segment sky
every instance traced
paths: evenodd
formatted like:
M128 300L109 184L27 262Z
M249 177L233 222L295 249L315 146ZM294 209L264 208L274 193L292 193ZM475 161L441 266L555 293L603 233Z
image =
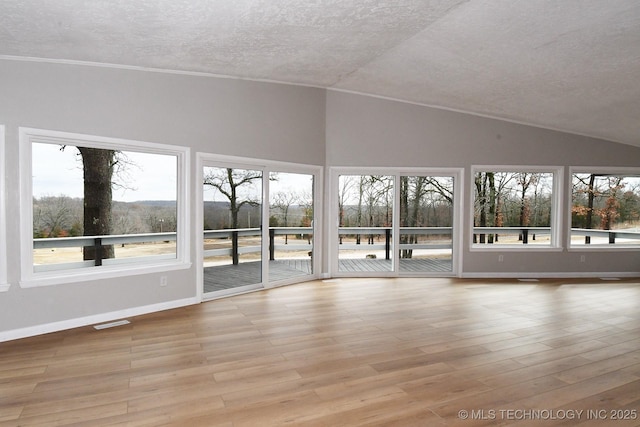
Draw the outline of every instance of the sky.
M33 194L36 198L47 196L63 196L83 198L83 180L82 163L77 149L71 145L62 150L60 144L34 143L32 147L32 157L33 161L32 172ZM131 188L125 189L113 188L113 200L125 202L148 200L176 200L176 175L177 160L175 156L125 151L128 162L124 176L117 177L117 181L126 181ZM292 191L311 194L312 180L311 175L301 174L279 173L278 180L269 182L272 195L284 191ZM217 194L208 187L205 196L205 200L227 200L222 196ZM257 182L249 191L260 193L260 186Z
M313 181L312 175L307 174L287 173L279 172L276 179L270 181L269 191L272 199L279 193L296 193L298 196L311 198L312 193ZM246 198L254 200L260 200L262 191L262 180L254 180L251 185L246 185L238 189L238 194L240 198ZM204 186L204 201L229 201L226 197L220 194L219 191L210 186ZM205 167L205 175L221 168L211 167Z
M58 144L34 143L32 150L33 165L32 169L33 195L37 198L44 196L59 196L63 195L74 198L83 198L83 180L82 163L76 148L68 145L63 151ZM177 161L176 156L132 152L125 151L126 157L130 163L126 168L126 177L117 178L128 183L129 189L113 188L113 200L127 202L146 200L176 200L177 189L176 176Z

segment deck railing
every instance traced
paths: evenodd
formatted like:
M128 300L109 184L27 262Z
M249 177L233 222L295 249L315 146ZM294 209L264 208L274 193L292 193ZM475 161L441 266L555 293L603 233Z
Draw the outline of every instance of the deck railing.
M497 241L496 236L518 236L518 244L530 244L540 236L551 236L551 227L474 227L473 243L482 244L495 244ZM577 245L602 245L629 244L640 245L640 231L622 230L607 230L593 229L571 228L571 238L581 236L585 237L583 244L572 240L572 246ZM624 239L624 244L620 241Z
M585 236L584 244L594 244L591 240L592 237L598 238L604 244L618 244L622 239L626 239L630 240L632 244L640 244L640 231L620 230L600 230L588 229L572 228L571 233L572 236Z
M102 255L106 246L113 246L137 243L176 242L176 232L164 232L162 233L149 233L118 235L100 236L89 236L46 238L41 238L33 239L33 249L79 248L93 248L95 255L94 259L75 262L71 262L48 264L42 264L34 266L34 271L46 271L88 267L137 262L151 260L175 259L176 255L175 250L173 253L145 256L141 256L105 259Z
M338 231L340 250L384 250L386 260L390 259L391 251L391 237L392 227L339 227ZM432 249L452 249L452 243L451 239L452 231L452 227L400 227L399 231L401 236L408 235L427 235L432 237L441 236L441 238L432 242L412 243L401 241L399 244L399 250ZM356 242L345 241L345 238L352 236L356 238ZM364 235L366 238L366 243L361 242Z
M527 244L531 243L530 240L535 241L538 236L551 236L551 227L474 227L473 242L475 244L494 244L499 242L498 236L517 236L518 243Z
M176 242L176 232L119 235L48 238L33 239L33 249L80 248L90 247L95 249L96 259L75 262L43 264L35 266L36 271L65 269L176 258L175 252L158 255L103 259L101 255L104 247L137 243ZM221 256L237 257L242 254L260 253L263 245L255 240L261 237L261 228L245 228L241 229L207 230L203 233L204 240L230 241L225 247L204 250L204 257ZM391 257L392 227L339 227L338 232L341 250L384 250L386 260ZM274 261L277 251L307 251L311 257L313 248L312 239L313 227L270 227L269 232L269 259ZM399 250L436 249L452 249L452 227L401 227L399 231L401 236L430 236L432 241L408 242L403 238L399 245ZM487 239L491 235L517 235L519 244L529 244L539 236L549 236L552 230L548 227L474 227L474 243L495 244L495 239ZM604 245L627 244L640 245L640 231L583 229L575 228L571 230L571 236L585 236L584 244L600 244ZM295 236L284 244L278 242L275 236Z
M203 257L224 256L230 256L236 261L239 254L260 253L262 248L261 244L251 244L253 239L261 237L261 228L247 228L243 229L204 230L204 240L228 240L230 243L230 247L204 250ZM311 238L313 231L313 227L270 227L269 232L269 246L270 260L275 260L275 251L311 251L313 247L311 242ZM287 240L287 244L276 244L276 236L296 236L296 239ZM244 242L241 238L245 237Z

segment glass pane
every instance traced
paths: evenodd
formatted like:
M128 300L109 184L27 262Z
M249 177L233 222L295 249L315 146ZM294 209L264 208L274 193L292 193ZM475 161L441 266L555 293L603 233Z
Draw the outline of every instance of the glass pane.
M42 271L127 263L176 257L177 197L177 157L173 155L154 154L129 151L118 151L80 146L32 143L33 199L34 271Z
M551 245L552 239L551 223L553 198L553 173L509 172L488 172L476 172L474 179L475 194L474 207L474 229L473 244L516 245Z
M400 229L399 268L401 272L452 272L452 238L454 177L406 176L401 176L400 181Z
M204 167L203 172L204 267L204 292L208 293L257 285L262 282L262 263L261 259L262 245L261 229L262 189L262 171L232 168Z
M621 175L598 173L580 173L573 174L571 246L595 245L618 246L640 244L640 177L633 175Z
M312 274L313 236L313 176L305 174L285 173L270 173L269 184L270 188L269 217L269 281L285 280L292 277L308 275Z
M393 270L392 255L392 242L393 180L393 176L369 175L340 175L339 180L339 187L338 191L339 201L339 226L338 269L342 272L376 272Z

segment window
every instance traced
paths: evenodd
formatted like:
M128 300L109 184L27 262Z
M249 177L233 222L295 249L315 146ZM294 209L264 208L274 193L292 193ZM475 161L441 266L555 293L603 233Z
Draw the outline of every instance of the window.
M525 249L559 247L558 217L557 186L561 170L556 170L533 168L517 168L501 169L485 167L475 167L473 173L473 216L472 243L474 248L517 247Z
M576 248L603 247L617 248L640 245L640 170L633 170L592 169L588 170L572 171L571 228L570 247Z
M366 271L393 271L393 236L394 190L395 177L391 175L351 175L344 174L338 176L338 271L352 273Z
M263 202L263 182L264 173L262 169L210 166L203 166L202 173L203 191L203 289L203 293L229 293L260 288L263 281Z
M4 180L5 172L5 143L4 138L5 134L5 130L4 126L0 125L0 152L2 155L0 158L0 292L6 291L10 288L7 282L6 237L6 222L5 199L5 184Z
M301 277L313 274L313 244L314 236L313 232L314 214L314 175L310 173L296 173L272 171L269 175L269 254L270 269L269 282L275 282L291 277Z
M402 276L455 275L459 267L458 256L461 241L459 237L461 204L459 184L463 171L458 169L348 168L333 168L331 172L332 192L332 215L337 226L331 229L330 261L329 268L334 276Z
M454 187L455 178L452 176L415 175L402 175L400 179L400 213L399 268L401 272L453 272L453 264Z
M26 244L23 249L22 274L23 286L47 284L86 279L87 273L100 276L129 274L138 270L177 268L186 262L186 196L185 177L188 148L29 129L21 129L22 180L21 231Z
M198 280L200 284L200 296L205 300L254 290L300 282L315 276L320 262L321 251L315 251L314 247L320 247L321 236L314 233L314 223L319 223L322 167L197 153L198 167L197 180L203 185L198 193L197 227L203 231L198 238Z

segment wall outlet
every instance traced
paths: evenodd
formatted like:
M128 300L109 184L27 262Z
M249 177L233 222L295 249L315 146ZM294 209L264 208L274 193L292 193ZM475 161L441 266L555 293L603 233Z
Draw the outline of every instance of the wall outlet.
M504 261L504 257L502 254L498 256L498 262L502 262Z
M580 262L583 263L586 261L586 257L585 255L581 255L580 258Z
M161 276L160 279L160 286L163 287L167 286L168 282L167 276Z

